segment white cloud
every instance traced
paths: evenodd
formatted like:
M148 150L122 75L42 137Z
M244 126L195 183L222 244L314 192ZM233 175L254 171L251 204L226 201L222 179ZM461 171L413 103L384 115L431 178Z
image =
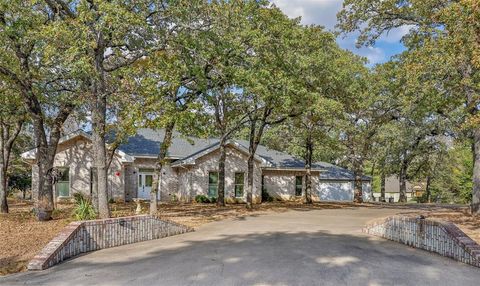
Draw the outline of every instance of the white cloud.
M414 27L412 26L406 25L408 26L404 26L390 30L389 32L383 35L379 38L379 41L382 41L388 43L398 43L409 31L409 30Z
M356 53L367 58L369 62L369 63L373 64L381 62L385 60L386 58L385 52L381 49L376 47L374 47L368 46L370 47L365 47L358 49L357 49Z
M342 0L271 0L271 2L281 9L284 13L293 18L302 17L302 24L318 24L324 26L328 29L333 29L336 23L336 15L342 6Z
M341 10L342 6L343 0L271 0L271 2L281 9L285 14L292 18L302 17L302 24L315 24L323 26L330 30L334 30L337 21L336 14ZM358 33L352 33L343 38L339 38L337 41L341 47L349 50L368 59L371 64L387 61L388 53L380 47L368 47L356 48L355 43ZM380 37L377 42L381 44L384 43L392 45L399 42L404 35L407 34L411 27L406 26L395 29Z

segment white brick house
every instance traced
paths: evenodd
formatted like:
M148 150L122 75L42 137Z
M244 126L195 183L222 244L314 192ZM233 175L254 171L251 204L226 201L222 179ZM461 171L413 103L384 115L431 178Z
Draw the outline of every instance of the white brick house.
M218 177L218 169L219 148L218 139L204 139L182 136L175 132L173 141L167 155L168 163L162 171L159 198L162 201L178 200L188 202L198 195L216 196ZM156 159L164 134L164 130L139 129L136 135L131 137L116 151L108 176L108 192L111 199L128 201L136 197L149 199ZM293 200L301 197L305 187L305 170L303 161L288 154L269 149L260 145L255 158L253 199L256 203L261 202L262 190L274 198L285 200ZM89 195L92 189L93 161L91 146L91 136L87 133L80 130L64 137L60 142L55 160L55 167L64 172L57 186L56 197L71 197L76 191ZM353 172L327 163L320 162L313 165L313 191L312 196L314 200L328 201L332 200L345 201L353 201ZM228 202L245 200L246 196L245 191L247 166L248 142L241 140L231 140L227 147L225 196ZM32 185L36 185L37 177L35 162L35 149L22 154L23 158L32 165ZM371 200L371 179L364 176L364 200Z

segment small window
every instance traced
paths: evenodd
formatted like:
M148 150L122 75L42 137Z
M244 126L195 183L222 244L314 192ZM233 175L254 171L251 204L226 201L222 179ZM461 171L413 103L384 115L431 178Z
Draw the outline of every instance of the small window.
M152 187L153 185L153 175L145 175L145 187Z
M143 185L143 180L142 182L143 175L141 174L139 174L138 179L138 187L142 187Z
M69 172L70 168L58 168L58 180L56 184L57 186L57 193L59 197L69 197L70 179Z
M296 176L295 179L295 196L302 196L303 184L303 176Z
M234 184L235 192L235 197L240 198L244 196L244 173L235 173L235 180Z
M61 182L68 182L69 180L69 168L60 168L59 171L59 177L58 181Z
M211 197L217 197L218 185L218 172L209 172L208 185L208 196Z

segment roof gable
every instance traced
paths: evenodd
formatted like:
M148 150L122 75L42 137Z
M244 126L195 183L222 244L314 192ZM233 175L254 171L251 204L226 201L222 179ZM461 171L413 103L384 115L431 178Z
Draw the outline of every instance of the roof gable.
M81 138L82 138L90 142L92 141L91 135L88 133L82 130L78 130L76 131L68 134L60 138L58 145L64 144L76 139ZM134 161L134 158L121 150L117 149L114 153L119 157L122 162L126 163L130 163ZM25 152L21 154L22 159L24 160L33 161L31 160L36 160L36 156L37 148L33 149Z

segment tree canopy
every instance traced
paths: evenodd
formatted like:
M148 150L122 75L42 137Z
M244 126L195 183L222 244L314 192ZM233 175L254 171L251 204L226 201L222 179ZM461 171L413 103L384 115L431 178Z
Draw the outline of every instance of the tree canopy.
M87 120L93 134L95 178L93 202L99 217L109 217L107 175L116 148L140 127L161 128L166 130L157 159L151 198L151 213L156 215L160 176L175 130L185 135L216 136L220 138L218 205L224 206L224 192L226 147L230 139L241 137L249 140L246 204L252 206L253 178L253 161L260 143L297 155L305 161L306 181L305 202L310 203L312 189L311 170L316 161L323 160L349 168L355 175L355 202L363 202L363 177L370 174L384 183L387 175L399 176L402 202L406 200L406 182L413 180L425 182L429 201L433 195L464 203L473 202L472 212L480 212L480 152L479 103L480 31L478 1L467 0L449 1L345 0L343 10L338 14L340 34L359 32L358 45L373 45L381 35L397 28L410 29L402 40L407 49L384 64L368 67L365 59L338 47L335 34L318 25L302 26L299 19L291 19L268 1L249 0L69 1L62 0L32 1L0 1L0 97L3 104L0 110L2 165L0 194L5 198L10 153L22 125L32 125L37 153L35 170L39 175L34 197L38 219L50 219L54 204L54 159L58 143L66 128L65 122L78 115ZM467 157L469 143L472 147L473 161ZM2 198L2 211L7 210L6 200ZM473 196L466 195L471 188Z

